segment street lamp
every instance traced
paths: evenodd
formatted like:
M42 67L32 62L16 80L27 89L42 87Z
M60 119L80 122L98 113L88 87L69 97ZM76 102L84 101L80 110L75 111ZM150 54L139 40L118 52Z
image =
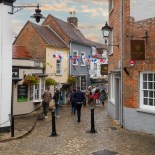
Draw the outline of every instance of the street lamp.
M105 44L107 45L109 35L112 31L112 29L108 24L106 21L105 26L103 26L101 30L102 30L103 36L103 37L105 40ZM115 46L119 47L119 45L114 45L110 44L107 46Z
M13 6L12 4L12 11L8 13L10 14L13 14L27 7L37 7L37 9L35 9L35 14L34 14L31 16L29 17L34 18L35 18L36 22L39 23L40 21L40 19L44 19L45 18L41 13L41 9L39 9L39 2L37 6ZM17 0L12 0L14 2Z

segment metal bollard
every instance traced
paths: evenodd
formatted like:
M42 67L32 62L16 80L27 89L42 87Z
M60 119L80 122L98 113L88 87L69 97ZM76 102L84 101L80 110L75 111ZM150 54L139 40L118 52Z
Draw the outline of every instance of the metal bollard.
M94 117L94 108L89 109L91 110L91 128L88 132L87 130L87 133L97 133L96 129L95 131Z
M52 118L52 130L51 137L57 136L55 122L55 112L53 111L51 112Z
M11 119L11 137L14 137L14 116L12 116Z

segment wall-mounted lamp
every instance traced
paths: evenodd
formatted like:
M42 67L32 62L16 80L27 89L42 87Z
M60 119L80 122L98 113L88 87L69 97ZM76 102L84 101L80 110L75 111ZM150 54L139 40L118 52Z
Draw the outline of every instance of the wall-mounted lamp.
M101 27L103 28L101 29L103 34L103 38L105 39L105 44L107 44L108 40L108 38L111 31L112 33L112 29L109 25L108 27L108 23L106 21L105 26ZM108 46L115 46L119 47L119 45L113 45L109 44Z
M35 18L36 22L39 23L40 21L40 19L44 19L45 18L41 13L41 9L39 9L39 4L36 6L13 6L12 4L12 11L8 13L10 14L13 14L27 7L37 7L37 9L35 9L35 14L32 15L31 18ZM15 1L16 0L14 0L14 1ZM16 9L16 10L15 11L15 9Z

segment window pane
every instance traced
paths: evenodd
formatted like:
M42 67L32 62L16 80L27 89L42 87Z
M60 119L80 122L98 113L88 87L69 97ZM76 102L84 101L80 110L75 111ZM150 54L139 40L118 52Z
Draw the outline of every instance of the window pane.
M149 93L149 97L153 98L153 91L150 91Z
M153 81L153 74L148 74L148 81Z
M149 99L149 105L152 106L153 106L153 99Z
M147 81L147 74L143 74L143 81Z
M148 89L153 89L153 83L152 82L148 82Z
M148 91L145 90L144 93L144 97L148 97Z
M147 89L147 82L143 82L143 89Z
M148 105L148 100L149 99L145 98L144 98L143 102L144 100L144 105Z
M154 75L154 82L155 80L155 73Z

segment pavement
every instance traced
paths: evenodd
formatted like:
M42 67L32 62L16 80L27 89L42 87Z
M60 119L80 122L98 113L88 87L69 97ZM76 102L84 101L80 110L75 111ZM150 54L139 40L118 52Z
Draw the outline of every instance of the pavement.
M91 127L91 118L90 120L91 112L90 107L82 107L82 113L81 122L78 124L76 115L71 114L69 105L63 106L60 109L60 117L56 119L56 130L57 136L52 136L52 125L51 114L49 111L49 118L45 119L37 119L42 111L40 110L26 116L19 117L15 119L15 138L7 141L0 141L0 155L37 155L155 155L155 136L144 133L135 132L126 130L117 125L118 124L109 117L107 111L107 102L104 108L99 107L101 106L94 107L95 117L95 133L90 133Z
M4 142L17 139L21 138L27 135L31 132L32 132L38 120L41 119L42 115L42 108L38 108L38 109L34 111L31 113L23 115L14 116L14 137L11 137L11 133L1 133L0 136L0 142Z

